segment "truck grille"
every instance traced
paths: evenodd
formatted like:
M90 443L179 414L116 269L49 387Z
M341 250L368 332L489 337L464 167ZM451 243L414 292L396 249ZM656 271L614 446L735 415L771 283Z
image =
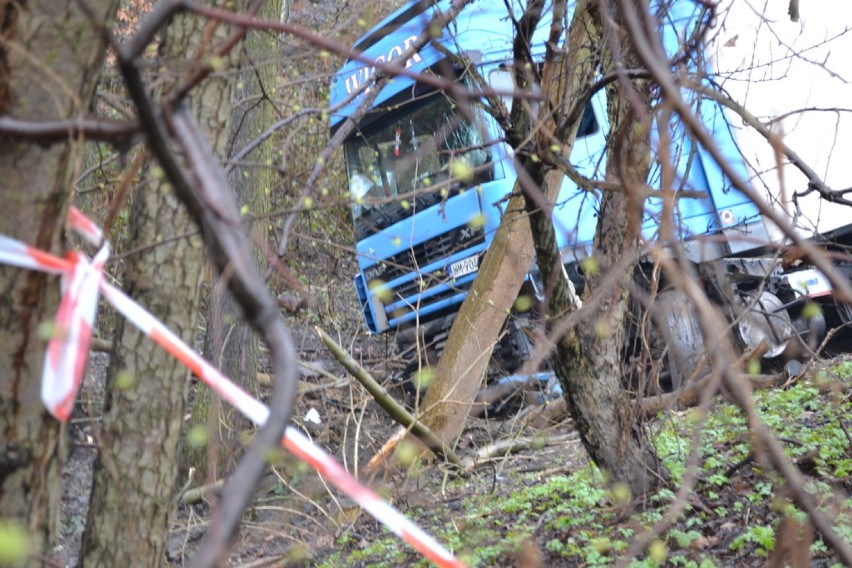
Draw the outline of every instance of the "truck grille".
M421 268L442 259L447 259L454 254L481 244L486 240L483 228L474 229L465 225L456 228L401 252L363 270L366 282L370 282L380 279L385 282L389 282L408 273L417 271ZM408 289L413 287L414 292L420 291L421 287L418 278L401 286ZM434 279L424 274L424 286L428 287L435 284Z

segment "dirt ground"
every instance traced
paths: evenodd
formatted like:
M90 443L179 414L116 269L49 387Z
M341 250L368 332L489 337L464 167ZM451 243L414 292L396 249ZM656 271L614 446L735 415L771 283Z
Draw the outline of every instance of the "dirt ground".
M331 335L378 380L386 380L401 367L391 338L370 336L363 332L349 277L350 266L338 266L336 272L316 280L310 289L317 299L317 308L294 316L285 314L302 360L320 372L303 371L302 382L315 390L297 398L294 417L297 425L350 471L359 471L396 429L396 425L329 353L314 331L316 325ZM303 549L316 561L335 550L335 543L345 531L353 531L365 542L384 531L343 495L324 486L317 476L298 463L288 463L267 476L229 559L229 565L246 565L261 558L276 558L289 551ZM95 431L99 424L109 355L104 352L92 352L78 402L80 408L68 427L68 457L63 469L60 524L61 542L52 555L65 566L75 567L87 513L93 466L97 450ZM442 490L442 470L432 467L413 478L403 473L369 480L370 484L403 510L445 502L450 511L459 498ZM168 562L180 566L190 557L205 531L215 493L198 503L180 505L174 517L167 550ZM498 475L501 468L520 468L527 471L558 471L585 459L577 441L569 439L562 444L502 462L491 475ZM466 452L511 435L512 421L473 420L460 442L458 452ZM304 419L310 413L319 418L319 424Z
M303 383L313 389L296 400L295 423L318 444L335 457L350 471L360 471L369 459L397 428L356 381L350 379L315 335L314 325L331 334L378 379L384 380L401 367L389 338L368 336L362 332L353 293L349 291L348 267L343 267L324 281L311 287L318 300L317 309L287 317L302 360L322 371L304 374ZM229 553L227 565L248 567L277 566L343 565L336 555L368 548L375 540L387 537L387 532L346 497L327 487L311 470L291 460L274 469L258 490L253 507L248 511L237 543ZM407 515L414 516L429 530L462 513L464 498L473 495L491 495L495 501L509 499L520 483L529 483L529 479L547 480L579 470L586 462L585 454L570 424L563 424L538 434L552 440L552 444L528 449L496 459L458 482L449 483L445 470L435 465L387 473L365 480ZM69 451L63 474L61 509L61 542L52 556L66 566L75 567L86 516L96 448L92 428L97 426L108 354L93 352L80 398L81 412L68 428ZM192 556L210 520L215 491L199 502L180 504L173 518L166 554L170 565L182 565ZM762 566L766 560L747 548L733 554L729 545L750 519L732 517L711 528L716 540L705 542L702 551L724 566ZM512 420L473 419L457 447L459 455L469 455L478 448L518 435L517 424ZM735 500L736 487L756 482L748 468L741 469L730 492L720 490L716 502L700 505L711 509ZM542 550L542 543L565 536L555 533L541 535L536 546L545 566L565 566L565 559ZM503 555L494 565L511 566L520 563L515 555ZM417 561L417 554L412 553L388 565L408 565ZM516 519L507 514L499 523L511 528ZM751 520L769 512L754 509ZM831 565L817 558L812 566ZM319 418L319 423L305 419L310 414Z

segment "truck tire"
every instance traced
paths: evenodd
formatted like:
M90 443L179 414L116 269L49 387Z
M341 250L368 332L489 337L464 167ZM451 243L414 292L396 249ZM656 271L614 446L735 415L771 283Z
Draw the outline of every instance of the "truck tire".
M664 363L669 372L671 385L666 385L673 391L680 390L690 379L695 380L703 375L709 367L704 363L701 370L697 368L705 350L703 339L693 304L683 292L678 290L668 290L658 294L650 309L656 310L654 320L662 337L664 348L662 354L665 358Z

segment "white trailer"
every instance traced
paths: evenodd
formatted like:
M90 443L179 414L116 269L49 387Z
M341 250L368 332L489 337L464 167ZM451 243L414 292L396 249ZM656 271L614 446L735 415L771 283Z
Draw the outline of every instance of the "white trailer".
M738 102L764 123L771 122L772 128L832 190L852 189L852 33L852 2L814 2L751 0L723 0L717 9L717 20L710 51L719 84ZM801 236L810 237L852 225L852 207L823 201L815 190L806 194L808 181L801 171L779 156L760 134L743 124L743 119L731 118L752 176L752 185L770 201L788 212ZM781 234L776 227L768 226L770 239L779 242ZM789 14L791 4L798 7L798 14ZM852 191L844 197L852 202Z

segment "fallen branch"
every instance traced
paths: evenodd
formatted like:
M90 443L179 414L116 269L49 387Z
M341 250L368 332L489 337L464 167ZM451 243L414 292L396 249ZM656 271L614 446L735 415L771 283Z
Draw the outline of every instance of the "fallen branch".
M403 405L398 402L360 365L337 343L317 326L316 331L331 353L352 376L361 383L379 404L394 420L411 432L431 451L454 465L460 465L460 460L453 450L445 445L434 433L407 410Z
M90 347L91 351L112 353L114 348L114 343L110 340L95 337L91 339Z
M274 565L290 565L286 561L288 558L288 554L277 555L265 558L262 558L254 561L239 565L238 568L261 568Z
M701 394L708 386L713 379L712 371L697 381L690 382L675 392L666 393L643 399L637 402L642 417L651 417L664 410L683 410L697 405ZM766 388L782 384L787 377L785 373L775 375L756 375L749 378L755 388ZM741 355L736 365L740 366L753 359L759 359L768 351L768 345L762 340L754 349Z
M473 455L465 458L460 464L464 472L472 471L479 465L495 458L499 458L528 449L536 450L578 440L579 436L577 432L546 437L538 436L503 439L478 449Z
M712 375L706 375L700 380L677 391L643 399L639 404L640 414L644 417L651 417L660 412L667 410L683 410L697 405L700 394L710 383ZM790 379L790 375L785 371L777 373L762 375L751 375L746 378L754 389L764 389L782 386Z
M395 432L377 452L373 455L364 468L363 472L368 475L373 474L385 461L395 449L400 440L404 438L408 430L404 427L401 427Z
M224 480L220 479L212 483L189 489L182 493L180 497L180 502L183 504L194 504L203 500L208 494L220 491L224 484Z
M570 414L567 402L563 396L546 402L542 405L526 409L517 419L517 423L524 428L529 428L540 430L554 426L570 418Z
M329 389L345 387L349 383L349 379L345 378L335 378L334 382L316 384L312 384L300 379L297 384L297 395L303 395L323 391ZM260 386L268 387L272 387L272 377L266 373L256 373L256 380Z
M319 365L313 365L299 360L298 365L300 371L303 376L309 374L323 376L331 381L330 383L312 384L299 379L297 386L297 394L302 395L322 391L327 389L344 387L349 383L348 379L339 377L327 371ZM256 381L262 386L272 386L273 377L267 373L258 372L256 375Z

